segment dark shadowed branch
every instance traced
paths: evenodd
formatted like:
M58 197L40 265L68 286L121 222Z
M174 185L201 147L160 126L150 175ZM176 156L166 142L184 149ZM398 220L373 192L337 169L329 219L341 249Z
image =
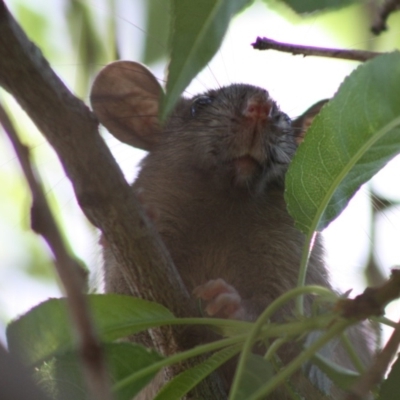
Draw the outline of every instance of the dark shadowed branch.
M367 288L363 293L352 300L344 299L339 302L339 306L344 316L352 318L362 319L372 315L382 315L387 304L400 296L400 269L393 269L390 279L381 286L374 288ZM383 349L377 356L374 362L368 370L364 372L360 378L349 391L347 395L344 400L359 400L366 399L370 391L382 382L387 371L399 348L400 342L400 321L396 327L389 340Z
M366 288L364 292L353 299L342 299L338 301L337 308L345 318L355 318L359 320L362 320L371 316L381 316L384 314L384 310L387 305L394 300L398 299L400 296L400 269L394 268L389 279L379 286Z
M98 124L95 117L82 101L73 96L54 73L33 43L29 42L24 33L0 3L0 43L0 84L14 96L57 152L66 174L71 181L80 206L90 221L104 233L117 258L127 269L127 278L131 286L133 294L141 294L137 288L143 283L148 287L147 300L161 301L156 287L166 287L170 283L172 302L166 298L162 303L171 305L187 299L167 254L159 241L155 240L147 221L113 157L98 132ZM161 276L160 281L153 286L150 282L142 282L148 270L158 271L154 276ZM180 310L172 310L179 314Z
M348 395L345 398L345 400L361 400L365 399L369 392L377 385L381 383L384 378L385 374L388 370L390 365L398 351L400 343L400 321L399 321L387 344L377 356L374 363L372 365L361 377L350 390Z
M392 13L400 9L400 0L385 0L382 5L378 8L371 30L374 34L378 35L383 32L387 30L387 20Z
M66 174L71 181L79 204L90 221L103 232L110 247L120 266L133 294L163 304L179 317L196 315L196 310L190 308L189 296L161 240L144 214L140 205L127 184L121 171L98 132L98 124L95 117L82 101L73 96L49 66L39 50L27 37L8 11L3 1L0 0L0 84L13 95L56 151ZM169 331L158 329L153 333L158 349L167 355L175 352L181 348L178 331L172 328L165 328ZM206 398L224 398L225 395L219 384L212 386L208 380L198 391Z
M10 356L0 343L0 380L1 396L2 400L50 400L50 398L36 386L25 367L14 358Z
M87 302L83 293L85 278L80 267L74 258L69 254L63 241L62 236L56 224L45 196L42 186L35 175L30 162L29 149L21 143L17 134L8 116L0 104L0 122L11 142L29 186L32 196L31 221L32 229L43 237L49 246L54 256L56 269L67 295L67 301L79 342L79 350L87 378L87 382L94 399L111 400L111 388L100 344L93 327Z

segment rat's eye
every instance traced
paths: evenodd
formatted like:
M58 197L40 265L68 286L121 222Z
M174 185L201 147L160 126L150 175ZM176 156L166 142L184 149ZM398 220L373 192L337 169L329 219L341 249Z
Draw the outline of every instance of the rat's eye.
M272 117L273 121L275 124L284 126L287 125L291 125L291 120L288 115L280 111L276 108L277 109L273 111L275 112L271 112Z
M286 124L287 125L291 126L292 122L289 116L286 114L282 112L280 112L278 121L277 121L283 128Z
M200 110L213 102L214 98L209 96L203 95L204 96L200 96L194 99L191 106L191 113L192 117L195 117L197 112Z

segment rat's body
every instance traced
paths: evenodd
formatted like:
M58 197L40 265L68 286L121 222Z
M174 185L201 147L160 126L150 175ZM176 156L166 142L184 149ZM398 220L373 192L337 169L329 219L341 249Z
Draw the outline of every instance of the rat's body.
M281 112L265 90L246 85L232 85L189 100L182 99L162 130L154 125L155 139L151 145L149 155L143 160L140 173L133 186L152 218L188 290L209 303L206 312L213 315L253 320L276 298L296 286L304 239L304 235L294 227L293 219L289 216L284 199L284 177L289 163L302 137L301 119L293 123ZM312 251L307 274L307 283L329 287L326 270L322 260L322 247L317 237ZM130 293L128 288L108 249L106 249L105 284L107 292ZM276 314L274 318L282 321L290 317L292 304ZM324 398L316 389L306 388L307 400ZM111 131L120 129L118 136L127 142L126 130L118 128L102 120ZM145 140L138 133L141 127L133 126L134 145ZM293 355L293 347L279 354L287 362ZM286 395L281 393L269 398L284 399ZM349 364L341 355L342 364ZM143 110L136 114L148 116ZM364 355L367 360L370 354L368 350ZM308 299L305 311L309 311ZM157 92L154 86L150 93Z
M284 175L290 159L296 148L296 138L285 115L277 111L281 123L287 131L282 139L281 128L274 127L277 137L288 150L280 156L284 163L269 167L254 165L242 155L252 150L261 161L269 151L259 151L268 140L263 125L256 127L258 121L251 118L245 121L239 116L237 121L232 123L232 114L240 114L252 97L267 96L262 90L246 85L237 85L214 92L216 97L213 104L203 106L196 116L191 116L192 100L182 100L164 128L165 132L160 141L143 161L139 175L133 186L146 207L156 211L154 222L189 292L212 279L222 278L238 290L243 300L249 303L249 319L253 319L273 300L296 285L297 274L305 236L294 227L293 219L288 215L284 198ZM308 282L327 286L327 279L321 256L321 249L318 243L314 248L309 268ZM117 278L118 272L106 269L106 290L122 292L125 284ZM245 96L240 104L233 106L232 96ZM239 129L241 123L248 132L230 133L228 129ZM213 128L216 113L218 117L218 125ZM236 145L242 139L241 147ZM277 160L267 160L273 164Z

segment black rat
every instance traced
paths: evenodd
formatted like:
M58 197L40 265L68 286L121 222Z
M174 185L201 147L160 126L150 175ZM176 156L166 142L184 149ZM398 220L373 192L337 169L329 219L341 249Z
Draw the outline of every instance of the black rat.
M138 63L120 61L109 65L102 70L94 82L91 99L95 113L112 134L124 142L150 152L142 162L139 175L132 187L140 199L166 245L186 287L196 297L203 300L208 315L253 321L273 300L296 286L304 237L295 227L284 200L284 183L285 173L310 121L318 112L324 102L318 103L295 121L282 112L266 90L249 85L235 84L207 92L189 99L181 98L163 126L158 123L159 100L162 89L150 71ZM318 235L310 257L306 283L330 287L324 262L322 245ZM105 292L129 294L129 289L110 250L105 245ZM355 328L360 337L361 356L366 364L370 361L372 353L362 328ZM308 383L301 382L302 392L309 400L326 398ZM352 366L340 347L331 358L348 367ZM278 353L286 363L297 353L292 345ZM281 321L290 316L291 305L276 313L273 319ZM268 397L274 399L287 399L283 389ZM310 299L306 299L305 310L310 311ZM150 399L152 395L148 394L142 397Z

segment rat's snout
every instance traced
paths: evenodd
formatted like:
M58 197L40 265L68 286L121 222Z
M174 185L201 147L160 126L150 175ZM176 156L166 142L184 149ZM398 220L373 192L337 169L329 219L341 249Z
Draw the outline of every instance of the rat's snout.
M261 94L257 94L250 97L245 105L243 113L244 116L255 121L259 120L263 120L267 119L270 115L273 107L273 101L269 97L267 93L263 93Z

